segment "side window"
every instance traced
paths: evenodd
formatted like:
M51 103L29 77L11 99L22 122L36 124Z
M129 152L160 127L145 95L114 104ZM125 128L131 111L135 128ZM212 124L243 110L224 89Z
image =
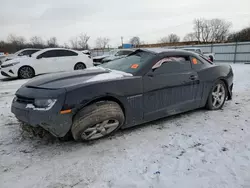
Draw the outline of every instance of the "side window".
M49 50L51 51L47 51L41 54L37 57L38 59L41 58L48 58L57 57L58 55L57 54L57 50Z
M66 50L58 50L58 56L62 57L69 56L77 56L78 54L72 51Z
M168 56L170 57L166 57L157 62L153 67L155 74L159 74L174 73L182 72L191 70L191 67L190 58L185 56Z
M191 61L193 65L202 65L204 63L202 62L198 59L194 57L191 57Z
M30 55L40 50L26 50L21 53L17 55L19 56L25 56Z
M195 57L190 57L191 59L192 68L196 70L198 70L202 68L203 66L204 68L204 63L202 61Z

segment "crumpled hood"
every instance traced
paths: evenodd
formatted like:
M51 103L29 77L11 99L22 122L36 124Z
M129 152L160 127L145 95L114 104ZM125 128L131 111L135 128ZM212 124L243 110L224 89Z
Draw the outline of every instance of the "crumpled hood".
M97 82L102 82L106 80L112 80L128 76L134 76L131 74L119 71L112 70L101 68L103 67L93 67L83 70L58 73L53 73L40 76L37 77L24 84L23 87L44 88L51 89L55 89L66 88L81 84L81 85L86 84Z

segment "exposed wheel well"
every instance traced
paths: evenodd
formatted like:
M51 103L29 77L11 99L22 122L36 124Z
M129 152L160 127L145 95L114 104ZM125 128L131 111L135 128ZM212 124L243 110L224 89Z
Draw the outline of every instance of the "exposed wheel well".
M223 81L224 85L225 84L227 91L227 95L229 100L232 98L231 93L230 93L228 84L226 80L224 79L218 79L222 81Z
M76 113L85 107L94 103L104 101L112 101L118 103L121 108L124 114L126 120L126 113L125 108L121 101L120 102L117 98L110 96L104 96L106 97L101 97L93 100L80 108Z

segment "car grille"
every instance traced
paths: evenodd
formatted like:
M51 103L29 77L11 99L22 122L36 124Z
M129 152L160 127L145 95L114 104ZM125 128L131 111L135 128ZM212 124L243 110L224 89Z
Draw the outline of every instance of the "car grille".
M20 103L29 104L33 104L34 102L34 98L29 98L21 96L16 96L16 101Z

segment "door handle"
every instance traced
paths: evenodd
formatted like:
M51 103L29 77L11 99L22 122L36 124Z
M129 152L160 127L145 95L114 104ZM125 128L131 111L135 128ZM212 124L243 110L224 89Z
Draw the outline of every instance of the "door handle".
M196 80L198 77L199 76L193 75L192 75L188 78L191 80Z

